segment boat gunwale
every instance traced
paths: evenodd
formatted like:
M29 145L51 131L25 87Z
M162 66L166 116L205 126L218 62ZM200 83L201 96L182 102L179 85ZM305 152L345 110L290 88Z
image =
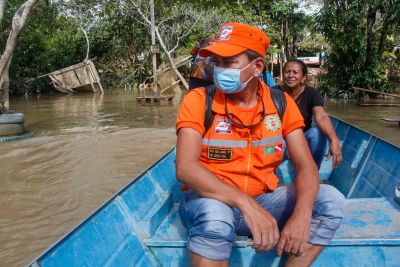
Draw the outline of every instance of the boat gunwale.
M328 245L324 245L327 247L350 246L374 246L378 245L387 246L400 246L400 238L387 238L383 239L369 238L371 239L363 238L339 238L337 239L332 239ZM183 248L187 246L187 241L178 240L170 241L155 241L145 240L143 241L146 246L158 248L161 247L183 247ZM244 247L253 245L252 239L249 238L248 240L235 240L233 243L233 247Z

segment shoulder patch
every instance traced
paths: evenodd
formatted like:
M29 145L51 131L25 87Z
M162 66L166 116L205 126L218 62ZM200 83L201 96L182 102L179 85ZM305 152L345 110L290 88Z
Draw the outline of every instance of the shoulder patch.
M281 127L281 121L278 115L274 114L273 115L269 115L265 117L264 122L264 124L267 130L271 132L275 132L279 130Z

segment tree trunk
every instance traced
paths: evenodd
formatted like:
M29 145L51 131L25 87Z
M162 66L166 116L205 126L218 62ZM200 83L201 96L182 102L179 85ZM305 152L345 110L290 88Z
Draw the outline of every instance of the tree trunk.
M0 103L0 114L8 113L10 105L9 104L9 69L11 62L11 57L10 59L6 65L3 72L1 77L0 78L0 98L1 96Z
M16 44L17 38L21 30L25 24L29 14L38 0L29 0L22 4L13 17L11 29L5 48L5 49L0 59L0 113L6 113L9 109L9 69L11 62L12 57Z
M292 44L292 58L297 58L297 49L298 51L297 42L297 34L295 34L293 35Z
M0 21L1 23L4 16L4 12L6 5L6 0L0 0Z
M289 51L288 44L289 46L288 31L288 16L286 16L283 23L283 35L284 51L286 60L290 58L289 55Z
M155 32L159 41L160 44L165 53L166 53L169 60L172 68L186 89L189 89L189 85L188 84L182 75L177 68L171 54L175 50L169 51L168 51L167 47L166 47L160 34L158 30L158 27L155 27ZM151 26L151 22L143 13L138 5L138 4L131 0L130 2L131 2L143 19L148 26Z
M380 33L380 37L378 46L377 55L379 59L382 57L384 50L386 42L387 34L388 33L391 22L389 16L385 16L384 20L383 21L382 28Z
M168 58L170 62L172 68L186 89L189 89L189 85L188 84L182 75L177 68L173 59L171 55L171 52L169 52L165 45L161 36L158 30L158 27L155 28L155 29L157 37L162 48L167 55Z
M282 82L283 80L283 69L284 65L287 61L287 59L285 55L284 46L281 46L281 48L280 55L281 53L280 60L280 76Z
M84 34L87 44L87 50L86 54L85 61L89 59L90 46L90 42L86 31L80 26L80 28Z
M366 57L365 61L367 65L368 64L372 63L376 54L375 51L375 34L374 27L376 20L376 15L378 8L376 7L371 7L371 5L368 9L367 16L367 28L366 35L367 33L366 42L367 40L366 47Z

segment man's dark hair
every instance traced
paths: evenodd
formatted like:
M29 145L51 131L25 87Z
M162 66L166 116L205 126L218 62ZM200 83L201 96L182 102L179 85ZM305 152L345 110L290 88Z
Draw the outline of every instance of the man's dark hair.
M283 71L285 71L288 64L289 63L296 63L300 65L301 67L303 76L306 76L308 73L308 68L306 64L302 61L298 59L292 59L288 61L287 61L284 66Z
M210 45L210 43L216 39L212 38L206 38L202 40L201 40L198 45L197 47L198 49L199 50L205 47Z
M258 58L264 58L261 55L256 52L252 51L254 50L247 49L244 53L248 56L250 62L251 61L252 61Z

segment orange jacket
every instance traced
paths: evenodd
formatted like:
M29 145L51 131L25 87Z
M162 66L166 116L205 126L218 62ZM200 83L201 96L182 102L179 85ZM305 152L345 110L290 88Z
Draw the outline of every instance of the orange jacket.
M283 159L284 147L284 137L295 129L304 127L303 118L294 101L285 93L287 104L286 110L282 122L274 105L268 87L260 81L260 95L263 100L266 114L262 123L251 129L237 127L231 124L226 115L225 108L226 95L217 89L212 108L216 115L214 121L208 132L204 134L205 88L199 88L192 90L184 97L178 116L176 126L177 132L182 128L191 128L203 135L200 163L223 181L236 187L253 197L269 190L275 190L279 180L274 172ZM254 107L250 109L244 109L235 105L229 99L227 105L229 113L233 119L249 126L259 121L263 113L261 101Z

